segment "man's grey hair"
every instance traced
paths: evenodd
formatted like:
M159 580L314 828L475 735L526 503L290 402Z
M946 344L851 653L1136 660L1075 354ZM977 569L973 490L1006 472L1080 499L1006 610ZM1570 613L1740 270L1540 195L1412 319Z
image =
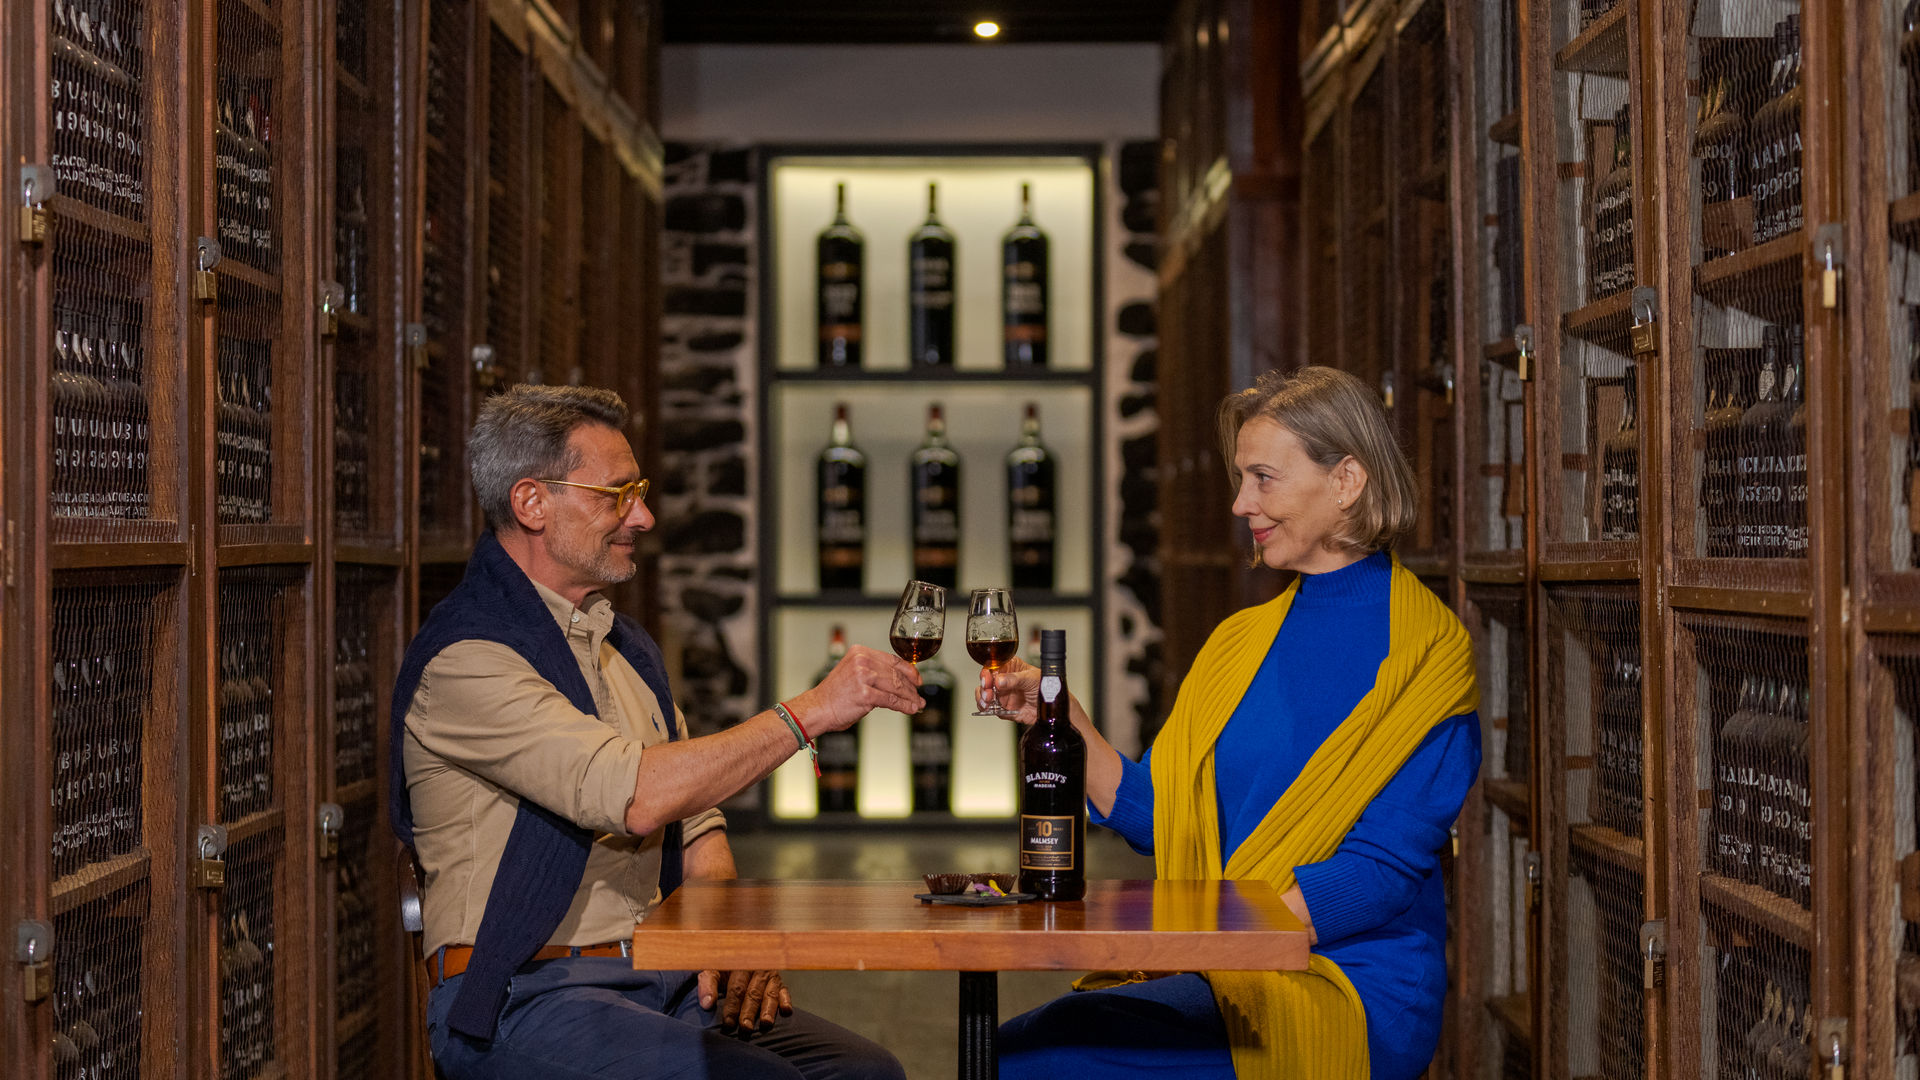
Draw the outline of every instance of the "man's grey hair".
M603 424L622 431L630 413L618 393L601 388L518 384L483 401L468 441L471 480L488 525L495 530L517 526L511 507L511 490L521 479L563 479L581 464L579 454L569 446L572 431L589 424Z

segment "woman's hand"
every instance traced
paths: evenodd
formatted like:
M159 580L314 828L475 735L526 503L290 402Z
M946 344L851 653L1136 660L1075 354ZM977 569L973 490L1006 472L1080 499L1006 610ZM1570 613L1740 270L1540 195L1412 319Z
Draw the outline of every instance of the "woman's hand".
M976 692L976 708L984 708L993 703L987 700L986 692L990 690L997 694L998 706L1012 714L1007 718L1024 725L1031 725L1037 718L1038 688L1040 671L1016 657L1005 662L997 672L982 668L980 684Z

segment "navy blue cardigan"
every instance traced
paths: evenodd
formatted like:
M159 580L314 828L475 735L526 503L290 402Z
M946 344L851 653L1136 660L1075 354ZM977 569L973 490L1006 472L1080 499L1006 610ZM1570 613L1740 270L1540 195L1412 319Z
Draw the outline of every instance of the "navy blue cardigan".
M467 639L494 642L513 649L584 714L598 715L593 696L559 625L529 579L489 531L480 536L461 583L432 611L405 654L392 699L390 751L390 811L394 829L401 842L412 845L413 825L404 759L405 719L426 665L446 647ZM449 1028L480 1040L492 1040L511 976L547 943L564 918L581 881L593 839L592 831L522 798L477 933L472 959L448 1019ZM659 647L635 621L618 615L607 639L634 668L658 700L672 738L679 738L674 706ZM682 876L681 825L676 821L665 828L660 877L663 896L678 886Z

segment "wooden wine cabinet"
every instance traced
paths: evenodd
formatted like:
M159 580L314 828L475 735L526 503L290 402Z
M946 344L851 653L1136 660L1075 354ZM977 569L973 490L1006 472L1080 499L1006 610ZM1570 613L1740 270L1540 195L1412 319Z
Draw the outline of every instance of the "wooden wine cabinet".
M17 4L0 18L0 134L11 192L0 261L0 773L0 915L50 949L50 993L30 1002L20 976L0 980L0 1073L39 1080L131 1073L154 1077L403 1077L417 1059L403 991L409 947L395 920L394 850L386 820L388 697L403 646L423 610L456 581L479 524L465 480L464 436L485 393L526 377L615 387L634 405L641 460L658 460L651 388L659 299L654 255L661 217L656 4L398 3L391 0L123 0L107 5ZM654 574L650 562L619 602L645 614Z

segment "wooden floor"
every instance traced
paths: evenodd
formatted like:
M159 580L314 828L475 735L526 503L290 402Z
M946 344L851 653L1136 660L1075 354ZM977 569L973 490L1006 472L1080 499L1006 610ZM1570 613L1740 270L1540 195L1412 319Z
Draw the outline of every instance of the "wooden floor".
M734 833L731 839L741 877L857 879L904 879L930 872L1012 870L1015 834L1007 827L944 831L813 831L791 828ZM796 1004L884 1044L900 1058L912 1080L942 1080L956 1074L958 979L949 973L800 971L785 974ZM1152 859L1134 854L1117 836L1102 829L1088 828L1089 877L1151 878ZM999 977L1002 1020L1037 1006L1068 990L1071 974L1013 972Z

